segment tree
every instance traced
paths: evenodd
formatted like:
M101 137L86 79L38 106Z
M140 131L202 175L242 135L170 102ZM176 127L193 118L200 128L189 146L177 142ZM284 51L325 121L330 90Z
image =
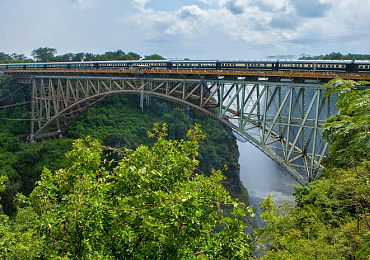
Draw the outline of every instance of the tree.
M66 54L56 56L55 59L55 61L60 62L67 62L72 61L72 60L74 56L74 54L72 53L64 53Z
M129 54L128 52L125 59L128 60L140 60L141 56L138 54L133 52L129 52Z
M45 47L41 47L37 49L36 49L31 52L31 55L39 62L45 62L54 61L55 57L56 53L57 55L57 50L53 48Z
M72 61L81 62L85 60L86 58L86 57L85 53L81 52L82 53L78 53L74 54L71 60Z
M157 54L155 54L151 55L145 56L144 60L164 60L166 59L162 56Z
M326 86L332 86L326 93L326 97L336 92L338 95L338 101L336 105L340 113L328 119L324 127L324 131L323 136L330 141L330 160L328 160L329 166L344 167L352 167L362 162L370 161L370 131L370 89L360 90L361 86L370 84L370 82L357 82L350 80L335 79L329 82Z
M6 63L10 62L12 58L9 54L5 54L4 52L0 52L0 62L2 63Z
M118 50L116 51L110 51L106 52L102 55L100 55L100 60L108 60L106 61L115 60L125 60L126 58L126 54L122 50Z
M125 158L111 171L106 169L109 164L102 164L101 159L102 148L97 141L79 139L75 141L73 150L66 155L72 163L71 167L53 172L45 168L37 185L30 197L30 205L38 216L38 227L44 240L44 257L50 259L58 257L72 258L137 259L181 259L199 257L203 259L245 259L252 256L251 236L245 235L243 217L252 210L241 203L232 199L220 183L224 178L220 171L214 171L210 177L196 174L194 171L198 164L196 158L198 147L198 140L205 138L197 125L187 133L188 140L175 141L166 139L166 125L161 126L157 124L149 136L156 137L157 141L152 148L141 146L135 151L125 149ZM232 211L230 217L224 213L228 210Z

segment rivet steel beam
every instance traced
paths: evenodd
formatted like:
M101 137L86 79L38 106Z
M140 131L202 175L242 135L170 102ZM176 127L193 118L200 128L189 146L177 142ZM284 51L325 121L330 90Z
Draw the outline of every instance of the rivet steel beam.
M31 142L64 133L73 120L88 108L109 95L118 94L136 94L141 95L141 106L145 105L143 99L149 95L158 97L176 102L203 112L227 126L258 148L281 166L301 184L305 184L314 179L322 168L320 164L327 151L328 145L321 137L321 127L324 120L336 111L331 101L322 95L322 86L318 84L304 84L249 81L237 81L175 78L164 77L152 78L129 77L124 75L114 77L101 75L92 76L44 75L39 74L27 79L32 85L31 133L29 138ZM306 99L308 104L306 108Z

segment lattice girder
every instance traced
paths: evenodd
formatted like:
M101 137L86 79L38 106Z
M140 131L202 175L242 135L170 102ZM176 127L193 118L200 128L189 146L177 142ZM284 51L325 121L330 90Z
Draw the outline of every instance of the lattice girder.
M143 97L148 95L155 96L185 105L201 111L218 120L230 128L239 136L253 144L284 168L301 184L305 184L316 178L321 169L321 162L326 154L328 144L321 137L322 125L327 118L336 112L333 99L324 97L324 91L321 85L282 83L212 80L196 79L154 78L70 76L35 76L32 80L32 120L30 141L46 138L62 134L78 115L97 102L109 95L122 93L141 95L140 105L143 106Z

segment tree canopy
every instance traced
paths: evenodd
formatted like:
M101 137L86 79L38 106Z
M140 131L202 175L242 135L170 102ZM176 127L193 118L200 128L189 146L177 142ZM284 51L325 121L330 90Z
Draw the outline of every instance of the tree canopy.
M164 60L166 59L162 56L157 54L152 54L154 55L149 55L145 56L144 60Z
M30 216L28 228L24 227L22 231L4 227L8 232L0 234L0 256L12 258L14 253L26 252L30 248L28 258L43 257L47 259L94 259L125 259L129 258L140 259L146 258L155 259L188 259L198 257L202 259L245 259L251 256L253 247L251 237L245 234L243 220L247 213L253 214L252 210L239 201L232 199L220 183L224 178L220 171L213 171L210 177L195 173L198 162L195 158L198 152L198 141L204 137L198 126L188 131L187 140L174 141L166 138L167 126L157 124L149 135L158 139L153 147L141 146L134 151L126 149L124 158L111 171L109 165L114 162L102 159L102 148L98 141L77 139L74 143L74 149L66 154L71 163L70 167L53 171L45 168L39 181L29 198L18 194L18 200L25 208L20 210L19 218L24 218L24 211ZM15 237L25 236L19 243L11 244ZM231 210L231 215L224 213Z
M36 49L31 52L31 54L35 59L36 61L41 62L47 62L54 61L55 59L55 55L57 54L57 50L53 48L45 47L41 47L37 49Z

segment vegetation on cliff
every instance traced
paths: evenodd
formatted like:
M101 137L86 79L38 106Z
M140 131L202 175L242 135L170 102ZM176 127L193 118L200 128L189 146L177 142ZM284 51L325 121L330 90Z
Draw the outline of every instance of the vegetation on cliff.
M276 206L270 197L259 204L264 213L260 216L266 222L266 226L256 232L263 242L260 246L267 245L263 259L368 259L370 252L370 118L370 88L361 88L363 83L336 79L327 84L335 87L328 90L327 94L334 92L339 93L339 99L337 104L340 114L329 118L324 127L324 135L331 143L329 157L326 161L326 168L321 178L304 187L296 187L295 195L297 204L294 208L290 203Z

